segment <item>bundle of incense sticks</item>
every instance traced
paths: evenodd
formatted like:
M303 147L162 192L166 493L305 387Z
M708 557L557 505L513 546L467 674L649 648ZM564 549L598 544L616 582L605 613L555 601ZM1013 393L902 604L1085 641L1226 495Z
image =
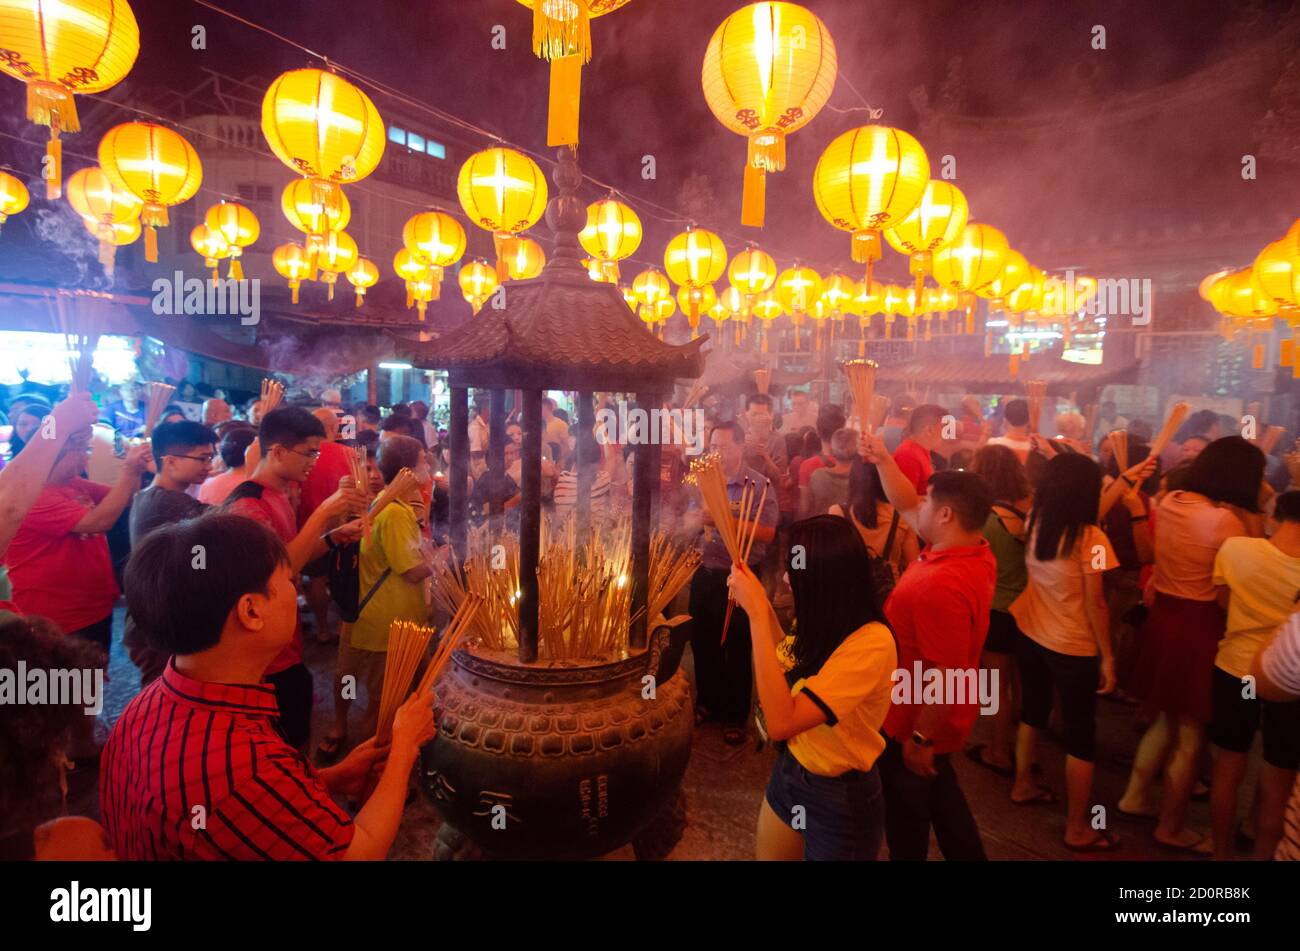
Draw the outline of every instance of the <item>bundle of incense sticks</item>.
M390 626L389 643L385 661L384 678L378 715L376 740L381 746L390 740L393 721L398 708L409 694L411 684L423 659L430 639L434 632L433 628L403 620L396 620Z
M441 634L434 652L412 695L422 695L430 691L441 675L455 650L469 629L473 619L484 602L478 595L469 595L460 605Z
M270 378L263 378L261 386L261 413L263 417L278 406L284 396L284 385L278 381Z
M762 367L754 371L754 379L757 392L764 395L768 394L772 372L770 368Z
M873 432L879 430L887 418L890 404L889 398L881 394L872 395L869 417L869 429Z
M738 530L740 558L739 564L748 564L765 499L769 483L765 481L761 497L756 506L754 502L753 483L747 480L742 490ZM734 609L735 601L729 597L720 642L725 643L730 620Z
M365 517L368 518L379 513L386 505L404 496L417 484L418 480L413 471L408 468L402 468L393 479L376 497L370 505ZM366 478L364 474L364 462L362 468L362 479Z
M875 378L879 365L875 361L859 359L845 362L843 367L852 396L854 405L853 412L858 418L860 427L868 426L871 409L875 392Z
M354 486L361 491L366 491L369 483L366 462L366 450L362 447L357 447L347 453L349 468L349 474ZM364 539L369 540L371 536L371 517L369 507L361 513Z
M723 471L719 455L715 453L707 453L692 462L686 480L697 488L707 511L734 564L740 562L741 552L739 534L735 516L727 490L727 479Z
M1273 425L1268 427L1266 431L1260 438L1258 442L1258 447L1267 455L1271 455L1284 432L1284 427Z
M1025 385L1027 395L1029 418L1029 428L1031 433L1039 433L1039 426L1043 404L1047 391L1047 382L1039 380L1026 380Z
M1128 431L1122 429L1111 432L1109 436L1112 452L1116 460L1118 472L1123 473L1127 471L1129 467L1128 444Z
M699 401L709 392L709 387L698 381L696 381L688 392L683 404L684 409L693 407Z
M144 434L146 438L150 436L175 390L174 386L161 382L150 382L148 386L149 394L144 420Z
M56 320L59 330L65 337L71 381L70 392L88 393L93 375L93 356L99 337L98 330L93 326L84 332L76 326L76 322L71 316L67 302L63 295L57 295L55 299L55 310Z
M679 591L689 582L702 561L702 554L696 549L680 548L673 543L669 535L661 532L652 537L650 557L650 596L647 614L653 620L666 612Z
M1184 402L1179 402L1172 407L1163 427L1151 445L1149 457L1155 457L1159 456L1181 426L1188 414L1190 409L1189 405Z

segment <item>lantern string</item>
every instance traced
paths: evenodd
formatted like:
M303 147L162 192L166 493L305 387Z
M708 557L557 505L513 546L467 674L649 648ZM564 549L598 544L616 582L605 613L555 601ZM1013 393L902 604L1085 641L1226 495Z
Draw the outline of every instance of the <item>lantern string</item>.
M839 114L847 114L861 111L865 111L872 120L880 119L884 113L884 109L871 106L843 72L839 72L838 76L863 105L860 107L838 108L827 103L826 107Z

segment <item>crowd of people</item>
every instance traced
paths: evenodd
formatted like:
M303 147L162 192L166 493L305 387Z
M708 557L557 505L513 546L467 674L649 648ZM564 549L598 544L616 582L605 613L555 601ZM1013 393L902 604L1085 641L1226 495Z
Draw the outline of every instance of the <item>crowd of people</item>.
M1238 435L1236 420L1194 413L1159 458L1148 452L1151 425L1106 408L1094 433L1079 412L1050 413L1036 432L1026 399L1006 398L991 412L973 396L950 408L897 395L879 432L865 432L857 414L796 389L780 401L765 393L703 400L708 452L717 454L733 506L764 486L746 564L735 564L699 494L684 483L691 446L663 446L657 527L702 553L682 606L689 615L697 723L717 722L725 744L744 745L755 731L778 750L758 822L759 858L860 859L925 860L933 837L947 860L985 859L982 837L951 760L956 753L1004 778L1011 803L1064 809L1063 847L1078 853L1122 850L1114 823L1096 824L1093 791L1099 700L1122 705L1143 732L1116 816L1149 824L1160 847L1219 858L1300 858L1300 616L1300 466ZM397 835L415 755L437 730L430 697L403 704L384 746L374 741L390 624L434 617L429 581L448 557L449 443L422 403L344 408L338 392L236 410L214 394L194 413L167 412L144 440L139 393L126 387L103 408L77 392L52 405L32 399L12 413L11 455L0 475L0 668L102 669L119 639L142 684L99 749L90 718L67 706L26 707L0 730L0 817L0 852L12 856L115 855L120 858L384 858ZM542 501L554 520L569 517L584 485L593 522L614 528L631 509L635 447L606 438L578 440L573 418L551 399L543 401ZM474 404L469 430L469 517L517 532L524 425L517 408L505 416L502 453L494 453L487 400ZM98 771L101 824L57 816L70 769ZM308 634L338 650L328 690L304 663ZM1065 789L1053 791L1039 768L1054 733L1065 751ZM358 516L407 470L410 487L366 522ZM1186 821L1192 797L1210 797L1212 828L1198 831ZM994 674L995 703L951 686ZM1251 803L1240 800L1257 746L1260 763ZM1129 465L1121 470L1110 433L1123 428ZM986 743L970 742L981 712L989 715ZM328 724L312 746L313 710ZM906 680L947 685L933 694ZM351 476L364 453L364 485Z

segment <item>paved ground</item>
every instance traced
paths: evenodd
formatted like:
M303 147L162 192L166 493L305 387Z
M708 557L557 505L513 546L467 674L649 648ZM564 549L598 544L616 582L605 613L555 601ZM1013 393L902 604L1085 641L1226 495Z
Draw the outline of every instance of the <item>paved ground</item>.
M685 783L690 824L670 860L745 859L753 858L755 822L774 756L772 749L756 750L753 744L737 748L723 744L719 727L707 724L698 729ZM1015 806L1008 798L1010 782L958 756L956 768L984 838L989 857L996 860L1066 860L1079 858L1061 845L1064 826L1063 806ZM1113 804L1122 791L1137 738L1131 708L1104 700L1099 706L1097 771L1093 799L1114 815ZM412 799L391 855L394 859L421 860L431 856L439 818L421 793ZM138 674L120 647L122 612L118 609L114 633L115 650L111 660L105 710L100 722L100 740L139 687ZM1118 819L1111 827L1122 837L1122 850L1115 856L1083 856L1094 861L1195 858L1161 849L1151 839L1149 825ZM306 657L317 682L312 744L325 734L329 712L326 705L336 649L310 643ZM1063 750L1050 740L1039 748L1044 782L1063 798ZM70 808L73 813L98 815L93 776L84 776L72 782ZM1193 802L1190 823L1201 831L1209 827L1208 805ZM607 857L616 860L632 859L629 846ZM987 725L977 724L974 739L980 740ZM932 844L932 859L941 857Z

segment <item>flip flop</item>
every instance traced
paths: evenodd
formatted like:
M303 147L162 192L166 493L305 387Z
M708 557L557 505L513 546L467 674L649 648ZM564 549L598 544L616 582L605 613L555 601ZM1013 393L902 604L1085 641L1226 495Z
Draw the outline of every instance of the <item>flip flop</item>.
M1074 845L1064 841L1065 848L1073 852L1082 853L1115 852L1120 848L1120 839L1114 834L1107 830L1099 830L1097 837L1088 843L1080 845Z
M988 762L983 755L983 751L988 748L986 744L980 744L975 746L967 748L965 752L968 759L1004 778L1014 778L1015 774L1014 768L1009 766L1004 767Z
M1153 840L1158 847L1164 850L1172 852L1188 853L1201 858L1209 858L1213 853L1202 848L1211 840L1205 835L1200 835L1196 841L1185 845L1169 843L1156 839L1153 834Z
M1056 804L1058 800L1054 793L1049 789L1045 787L1039 787L1035 794L1029 798L1021 800L1011 799L1012 804L1019 806L1046 805Z

